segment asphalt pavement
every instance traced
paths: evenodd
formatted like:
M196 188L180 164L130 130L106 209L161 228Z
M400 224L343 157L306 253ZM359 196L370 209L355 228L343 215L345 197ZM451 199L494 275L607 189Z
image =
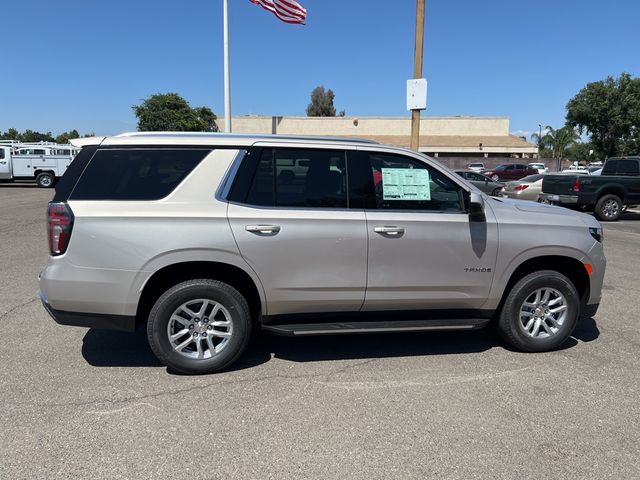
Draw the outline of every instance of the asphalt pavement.
M46 262L45 208L52 192L27 186L1 184L0 189L0 320L4 334L0 346L0 479L184 478L201 479L375 478L502 479L605 479L640 478L640 309L640 212L629 212L621 222L605 224L605 247L608 264L602 306L595 319L583 321L562 350L530 355L509 350L491 331L304 338L260 337L231 371L209 376L181 376L170 373L152 356L143 332L131 334L57 326L36 300L37 274Z

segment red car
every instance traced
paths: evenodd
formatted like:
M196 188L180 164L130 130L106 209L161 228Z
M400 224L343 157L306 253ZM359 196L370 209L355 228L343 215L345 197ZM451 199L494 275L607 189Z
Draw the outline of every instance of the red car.
M525 164L499 164L496 168L487 170L482 173L495 181L502 180L518 180L526 176L536 174L538 173L537 169L530 167Z

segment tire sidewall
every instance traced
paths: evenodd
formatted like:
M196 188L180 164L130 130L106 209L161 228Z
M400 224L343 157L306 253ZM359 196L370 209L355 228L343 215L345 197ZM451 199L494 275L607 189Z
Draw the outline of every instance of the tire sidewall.
M54 178L51 174L45 173L40 173L36 178L36 182L39 188L51 188L54 184ZM50 180L49 184L46 185L42 183L42 178L49 178Z
M600 198L597 203L595 210L596 215L600 221L617 221L622 213L622 201L617 195L609 194ZM605 203L610 200L615 200L618 204L618 213L614 216L606 216L602 211Z
M227 285L217 282L222 288L213 284L189 282L185 282L172 288L159 298L150 313L147 327L149 342L156 356L166 365L173 368L182 373L210 373L223 369L234 361L240 355L247 345L250 334L251 326L247 307L239 293ZM229 313L233 324L233 334L224 349L218 354L212 358L199 360L190 359L174 351L167 335L167 327L172 313L181 305L188 301L201 298L208 299L219 303L224 306Z
M505 334L506 339L516 347L524 351L535 352L552 350L563 344L573 332L578 320L580 303L577 291L571 282L560 273L552 271L540 271L527 276L520 281L514 286L505 303L500 320L500 328ZM543 338L533 338L527 335L520 325L520 310L524 301L536 290L544 287L556 289L564 295L567 303L567 316L559 331L551 337Z

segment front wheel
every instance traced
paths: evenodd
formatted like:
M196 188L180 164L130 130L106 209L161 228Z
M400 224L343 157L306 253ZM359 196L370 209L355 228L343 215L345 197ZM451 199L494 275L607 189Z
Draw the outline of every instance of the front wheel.
M563 344L572 333L578 320L579 310L579 298L575 286L567 277L555 271L545 270L531 273L523 278L514 285L506 299L498 323L499 332L506 341L514 347L525 352L535 352L548 351L556 348Z
M495 196L500 196L502 189L502 187L497 187L491 192L491 196L497 197Z
M596 217L601 221L617 221L622 213L623 207L621 199L617 196L612 194L608 194L600 198L596 204L594 212Z
M168 290L157 300L150 313L147 328L148 341L156 357L165 365L183 373L196 374L214 373L231 365L245 350L251 334L251 318L246 300L236 289L225 283L210 279L194 279L177 284Z

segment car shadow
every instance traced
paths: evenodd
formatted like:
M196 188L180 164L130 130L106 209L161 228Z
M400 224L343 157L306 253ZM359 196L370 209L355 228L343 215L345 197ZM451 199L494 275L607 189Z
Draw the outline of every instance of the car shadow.
M496 348L519 352L506 344L490 327L482 330L463 332L432 332L356 334L304 337L285 337L263 334L255 335L243 356L225 371L236 371L257 366L276 358L297 362L305 362L442 355L458 355L479 353ZM98 367L163 367L149 348L144 327L132 333L94 329L89 329L83 338L82 355L90 365ZM600 333L594 318L580 320L573 335L557 350L572 348L580 342L591 342L598 338ZM179 373L167 368L168 373L179 375Z
M632 211L626 211L621 214L619 220L629 220L633 221L634 220L640 220L640 212Z

